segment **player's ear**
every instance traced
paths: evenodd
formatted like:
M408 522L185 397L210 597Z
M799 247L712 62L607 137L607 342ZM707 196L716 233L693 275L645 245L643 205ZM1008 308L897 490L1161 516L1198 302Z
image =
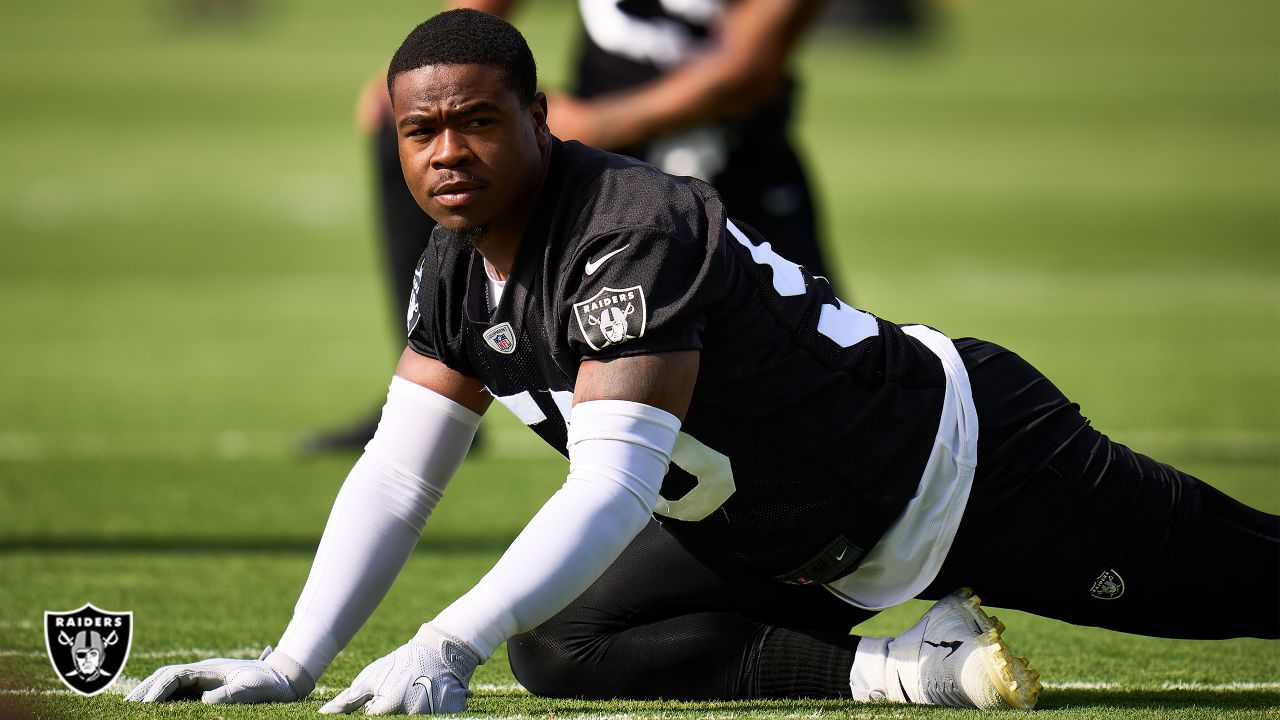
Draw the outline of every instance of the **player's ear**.
M533 123L535 134L540 140L549 134L549 128L547 124L548 110L548 105L547 96L542 92L537 92L528 105L528 110L531 122Z

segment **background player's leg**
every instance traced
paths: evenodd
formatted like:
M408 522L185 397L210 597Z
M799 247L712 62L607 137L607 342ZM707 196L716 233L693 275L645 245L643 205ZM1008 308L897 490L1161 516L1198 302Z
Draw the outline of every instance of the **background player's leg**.
M984 440L971 502L945 566L925 597L939 596L959 585L971 585L989 602L1075 623L1149 635L1180 638L1278 637L1280 626L1280 518L1243 505L1197 479L1128 449L1092 429L1068 400L1026 362L1001 347L977 341L957 341L970 372ZM1188 612L1187 598L1218 592L1230 594L1232 613Z
M405 183L398 156L396 132L391 122L386 122L372 138L375 190L384 265L389 293L393 335L397 340L396 353L404 349L405 319L417 263L426 246L435 223L417 204ZM366 415L343 427L318 433L304 441L303 450L308 453L334 451L358 451L371 439L377 427L381 406L377 405Z
M418 205L406 185L398 156L397 137L392 122L384 124L375 137L377 199L389 288L392 293L392 306L397 338L403 334L405 314L411 291L413 277L419 260L428 242L435 223Z
M850 697L849 674L858 638L848 634L851 627L874 614L847 605L819 587L794 587L767 580L750 581L716 572L691 555L657 523L651 523L603 576L567 609L535 630L509 640L511 667L517 679L535 694L557 697L613 698L730 699L773 697Z
M835 285L834 269L827 261L820 242L813 196L803 167L797 154L784 137L764 137L760 142L747 143L748 149L735 151L730 156L726 168L712 180L731 218L739 219L762 233L780 255L807 268L814 274L825 276Z

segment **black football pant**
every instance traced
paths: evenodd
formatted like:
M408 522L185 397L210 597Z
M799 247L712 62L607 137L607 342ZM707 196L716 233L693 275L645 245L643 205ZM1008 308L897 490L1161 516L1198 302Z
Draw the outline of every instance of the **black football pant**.
M920 597L937 598L964 584L972 587L988 602L1074 623L1152 636L1178 638L1280 637L1280 517L1252 509L1192 476L1133 451L1093 429L1057 388L1014 353L988 342L965 338L956 342L969 373L980 420L979 461L972 494L953 547L936 581ZM1214 595L1218 586L1231 598L1231 612L1211 612L1198 600Z
M955 342L969 371L980 422L979 464L970 501L949 555L936 581L920 597L932 599L969 585L991 605L1014 608L1074 623L1154 636L1184 638L1280 637L1280 518L1247 507L1193 477L1134 452L1095 431L1056 387L1017 355L991 343L966 338ZM651 523L602 577L569 607L538 628L509 641L510 664L517 679L535 694L559 697L709 699L849 696L848 675L858 638L849 629L874 614L843 603L819 587L793 586L719 570L700 561L657 523ZM1213 612L1196 599L1214 596L1229 591L1231 612Z

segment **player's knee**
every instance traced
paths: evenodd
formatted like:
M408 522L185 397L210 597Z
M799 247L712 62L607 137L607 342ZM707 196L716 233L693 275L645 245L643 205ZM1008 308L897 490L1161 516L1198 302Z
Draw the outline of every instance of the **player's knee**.
M517 681L530 692L536 695L548 697L575 697L581 695L580 681L582 668L581 663L554 631L541 627L513 637L508 642L508 652L511 669Z

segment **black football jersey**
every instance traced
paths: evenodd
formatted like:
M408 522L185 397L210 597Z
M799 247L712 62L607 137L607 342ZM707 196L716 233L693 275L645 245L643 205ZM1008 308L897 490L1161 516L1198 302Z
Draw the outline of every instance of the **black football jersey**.
M700 351L699 376L655 514L682 542L707 560L770 576L788 577L834 547L869 549L897 517L916 490L937 431L946 381L937 357L895 325L839 301L827 281L774 253L767 239L727 218L715 190L696 179L669 176L644 163L557 139L539 198L499 302L491 308L483 260L472 248L437 230L421 259L409 320L409 344L414 350L484 382L493 396L563 454L576 375L581 360L685 350Z

